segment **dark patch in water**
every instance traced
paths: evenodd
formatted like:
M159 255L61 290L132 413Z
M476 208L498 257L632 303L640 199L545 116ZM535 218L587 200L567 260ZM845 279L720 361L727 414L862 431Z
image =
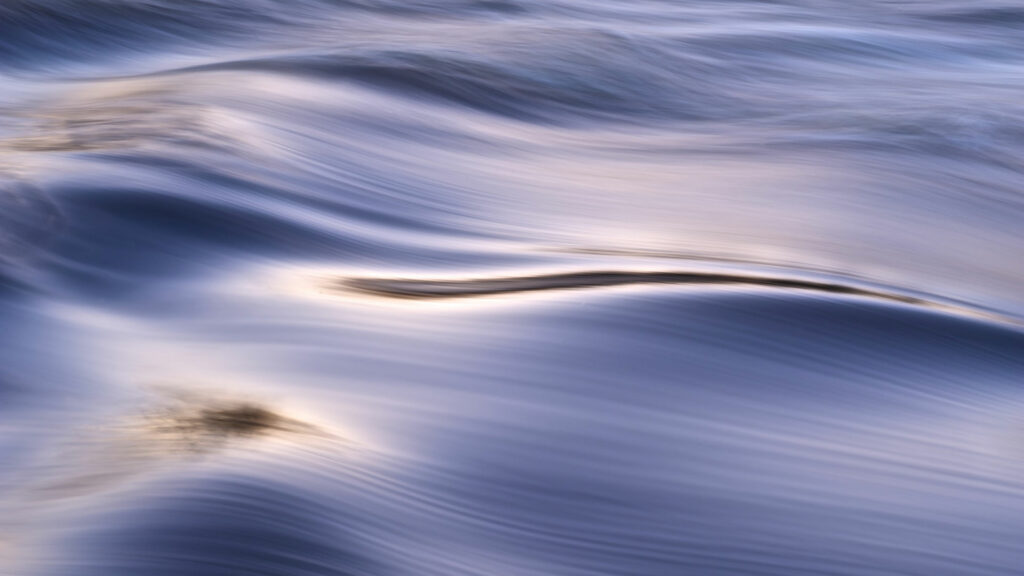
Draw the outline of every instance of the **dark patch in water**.
M40 502L98 493L115 487L132 478L161 469L169 463L198 456L207 456L249 440L279 435L337 439L333 435L312 425L283 415L253 402L216 399L174 390L174 397L136 419L120 424L115 423L90 430L81 430L65 444L56 449L57 458L48 458L39 469L39 475L49 478L44 480L28 499Z
M149 430L168 441L172 450L202 453L222 447L226 443L236 439L251 438L281 433L323 434L312 425L286 417L270 409L254 403L242 401L222 402L184 398L178 405L162 409L150 417ZM206 405L196 406L197 403Z
M210 430L220 432L226 435L251 435L280 427L281 417L259 406L243 404L237 406L225 407L217 409L207 409L200 412L198 422Z

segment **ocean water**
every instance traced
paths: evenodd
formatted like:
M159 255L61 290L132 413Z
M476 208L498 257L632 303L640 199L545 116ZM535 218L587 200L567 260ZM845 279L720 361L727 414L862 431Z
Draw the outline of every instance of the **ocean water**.
M5 576L534 576L1011 576L1024 574L1024 9L1018 1L975 0L6 0L0 3L0 575Z

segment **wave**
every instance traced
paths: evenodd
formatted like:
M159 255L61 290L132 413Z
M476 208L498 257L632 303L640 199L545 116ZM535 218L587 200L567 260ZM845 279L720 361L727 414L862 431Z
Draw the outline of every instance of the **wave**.
M251 572L272 575L743 574L1011 574L1019 567L1022 522L1022 316L1023 61L1016 6L957 0L848 3L807 0L553 0L12 0L0 3L0 407L0 572L38 576ZM162 385L197 393L152 403L139 397Z
M145 504L131 501L86 538L66 538L61 543L62 552L38 563L35 573L43 575L73 572L82 576L145 572L157 576L170 576L185 573L206 576L223 575L226 568L276 576L342 576L356 574L381 573L381 563L372 557L361 543L362 537L321 497L284 482L225 475L215 479L171 482L151 487ZM160 557L159 561L136 553L145 549ZM76 562L66 560L73 554Z
M729 78L728 63L692 56L658 43L638 42L626 36L599 30L561 30L549 28L526 29L499 40L474 37L451 41L442 49L367 48L358 45L346 50L328 49L300 55L288 54L208 64L158 73L172 75L216 71L268 72L352 82L415 100L432 100L531 122L567 123L584 119L637 123L662 118L681 120L709 120L749 113L750 102L729 93L730 84L708 82L712 77Z
M142 54L152 55L175 50L185 53L195 53L198 46L209 48L251 45L254 34L264 41L273 38L286 43L288 35L342 15L352 18L375 14L396 17L458 15L514 14L523 11L522 5L512 0L458 0L451 2L424 0L405 2L390 0L252 0L242 3L219 0L11 0L0 5L0 67L25 71L40 67L49 70L62 61L95 64L98 58L112 61Z

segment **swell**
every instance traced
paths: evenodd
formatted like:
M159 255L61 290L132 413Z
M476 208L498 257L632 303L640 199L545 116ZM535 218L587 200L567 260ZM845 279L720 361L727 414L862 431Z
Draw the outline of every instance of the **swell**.
M13 0L0 4L0 68L31 68L55 59L74 62L94 62L102 54L104 59L120 53L156 53L173 47L193 51L196 46L215 47L252 44L253 40L284 39L297 27L305 28L342 16L378 15L387 16L480 16L489 14L506 15L525 11L524 6L510 0L462 0L454 2L367 0L250 0L246 2L227 2L219 0Z
M220 37L237 31L239 21L251 21L252 13L201 0L170 5L157 2L115 2L99 0L58 1L53 2L19 1L4 3L0 8L0 59L6 67L31 65L54 57L78 60L129 48L138 50L160 48L190 37Z
M160 484L151 488L145 502L129 500L118 507L117 518L86 534L75 534L61 541L62 553L54 554L38 564L44 569L32 573L90 575L140 573L159 575L185 574L208 575L243 572L276 575L344 576L350 574L383 573L379 562L369 556L343 514L336 513L317 495L281 481L256 480L236 475L199 482L194 480ZM68 551L90 561L76 562L69 558ZM150 551L152 555L138 554L138 550Z
M632 123L653 119L710 120L761 112L751 98L736 96L733 65L725 61L680 52L677 47L659 40L636 40L623 35L599 30L576 30L543 27L525 32L505 33L497 39L472 37L448 39L445 46L356 46L319 49L301 54L282 54L217 62L153 73L156 77L213 72L269 73L351 83L416 100L439 102L500 116L541 123L561 123L567 120L611 118Z

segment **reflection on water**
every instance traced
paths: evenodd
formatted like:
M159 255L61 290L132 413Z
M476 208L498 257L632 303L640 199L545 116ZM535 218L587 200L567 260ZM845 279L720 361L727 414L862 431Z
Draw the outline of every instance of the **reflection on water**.
M269 0L221 1L17 0L0 6L0 393L0 574L27 576L163 574L371 575L1016 575L1024 564L1024 299L1024 250L1023 11L993 0L831 2L526 0Z

